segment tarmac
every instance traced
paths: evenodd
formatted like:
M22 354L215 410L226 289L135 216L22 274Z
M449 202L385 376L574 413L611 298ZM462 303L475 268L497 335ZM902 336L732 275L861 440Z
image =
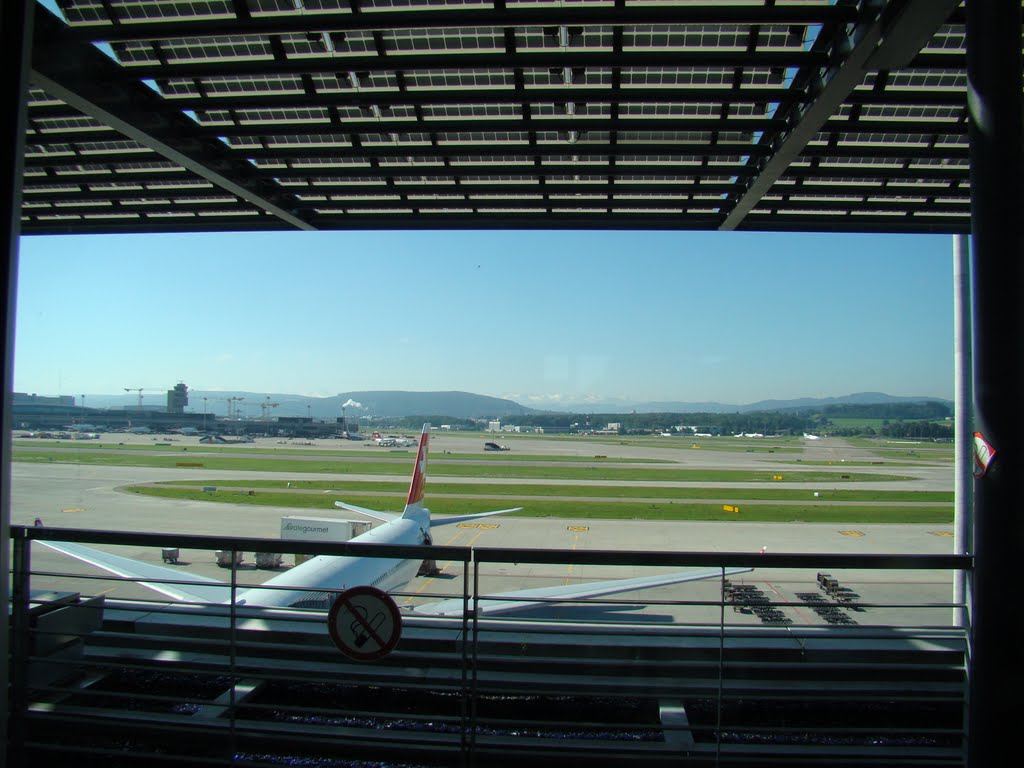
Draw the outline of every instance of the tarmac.
M685 521L602 520L503 516L485 524L435 528L435 544L476 547L486 562L486 547L621 551L821 553L823 570L832 554L950 554L954 543L950 525L855 525ZM359 517L354 514L337 515L332 503L345 494L325 493L324 512L147 497L121 492L121 486L170 479L253 479L265 477L309 479L310 475L191 469L169 469L13 461L12 470L12 524L30 525L39 518L44 525L102 530L279 538L282 515ZM519 451L548 455L674 462L687 467L746 468L772 466L819 471L889 473L909 478L879 484L887 490L953 490L953 470L947 458L929 458L925 447L893 449L916 454L913 465L871 465L879 456L837 440L806 441L802 452L776 452L736 450L724 451L595 442L512 438L502 435L499 441ZM902 606L845 612L857 623L948 625L951 617L952 574L940 572L831 572L846 589L864 604ZM646 574L638 568L571 564L484 564L480 567L482 593ZM658 605L660 600L702 604L717 601L721 586L714 580L646 591L634 608L600 606L595 610L670 620L681 613L714 620L721 609ZM807 593L820 592L815 573L759 569L739 580L758 589L773 602L800 602ZM459 593L463 583L461 563L439 563L440 575L415 578L398 603L410 604ZM32 586L95 593L104 589L121 598L152 597L152 592L132 584L99 582L65 576L36 576ZM436 459L447 453L481 453L484 438L434 434L431 448L432 478L444 473ZM102 573L38 545L33 548L33 570L67 574ZM212 553L182 551L181 566L224 581L229 573L214 564ZM406 480L415 449L381 449L381 455L397 459L395 476L373 478ZM301 445L268 438L235 447L244 452ZM814 624L822 619L807 607L783 608L792 622ZM160 564L158 549L125 548L118 554ZM319 440L306 448L368 449L360 442ZM257 571L248 562L238 578L255 583L273 575L273 571ZM194 436L176 439L194 461L204 448ZM120 442L151 444L168 438L145 435L117 435ZM758 622L758 615L735 609L729 621ZM443 512L443 503L430 504L430 481L428 477L427 499L434 512ZM829 482L807 484L808 490L829 489ZM491 454L486 460L514 460L511 456ZM358 475L336 475L338 479L360 479Z

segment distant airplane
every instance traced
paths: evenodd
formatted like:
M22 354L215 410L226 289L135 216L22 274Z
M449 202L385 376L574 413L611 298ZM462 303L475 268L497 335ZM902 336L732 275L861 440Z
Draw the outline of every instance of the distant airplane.
M804 433L803 436L805 439L812 440L816 440L820 439L820 437L812 434L806 433Z
M329 608L337 593L356 586L374 586L384 591L397 590L415 576L423 560L430 557L429 549L424 548L423 558L409 559L322 555L315 557L272 578L258 587L239 592L234 603L238 605L268 607ZM337 507L371 517L384 523L354 538L351 542L393 545L431 545L431 528L518 511L522 507L433 519L423 504L429 443L429 424L424 424L405 508L401 514L373 510L338 501ZM39 540L46 546L118 575L138 580L143 585L174 599L208 603L225 603L225 584L214 579L178 570L132 560L73 543ZM536 588L494 595L498 599L478 601L480 614L496 614L544 604L553 600L579 599L749 572L753 568L728 568L699 572L677 573L564 586ZM459 598L416 606L413 611L435 615L461 615L464 609L463 600ZM155 579L186 583L155 583Z

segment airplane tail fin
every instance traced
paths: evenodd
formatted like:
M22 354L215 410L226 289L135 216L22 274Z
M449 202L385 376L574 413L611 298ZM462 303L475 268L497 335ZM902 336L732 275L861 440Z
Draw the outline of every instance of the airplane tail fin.
M402 518L410 518L424 510L423 503L426 479L427 460L429 448L430 424L425 422L422 429L413 473Z
M423 425L415 466L407 498L405 509L402 518L412 518L429 512L423 505L425 489L428 451L429 451L430 423ZM509 512L519 511L521 507L516 508L465 515L428 519L431 527L448 524L463 522L485 517L502 514Z
M423 425L415 466L404 510L402 514L374 510L361 507L342 501L335 501L335 507L361 514L383 522L389 522L403 518L413 518L424 511L423 502L426 473L426 466L429 443L429 431L430 427L429 423Z

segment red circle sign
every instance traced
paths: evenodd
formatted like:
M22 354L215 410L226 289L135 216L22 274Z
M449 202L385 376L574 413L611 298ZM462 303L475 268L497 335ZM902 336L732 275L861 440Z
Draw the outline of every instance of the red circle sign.
M393 599L386 593L372 586L358 586L341 593L333 603L328 616L328 630L334 642L341 652L350 658L360 661L373 661L384 657L394 649L401 635L401 615Z

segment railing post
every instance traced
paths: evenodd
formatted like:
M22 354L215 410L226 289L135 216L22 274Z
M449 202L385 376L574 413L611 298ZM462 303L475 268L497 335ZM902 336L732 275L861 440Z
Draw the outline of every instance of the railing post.
M477 729L478 677L479 642L479 561L474 550L472 550L473 580L473 601L471 614L472 628L472 638L470 680L471 688L470 711L470 766L476 766L475 748Z
M238 551L236 546L232 543L231 554L231 572L229 618L230 623L229 632L230 687L229 694L229 755L234 756L237 752L237 739L236 726L237 722L236 701L236 694L238 682L237 669L237 638L236 633L237 611L237 570L239 563Z
M468 733L471 726L469 711L470 686L469 681L469 659L470 651L469 628L469 582L472 559L463 560L463 604L462 608L461 651L462 656L460 710L461 723L460 748L460 764L465 768L469 765Z
M719 637L718 684L716 712L715 738L716 742L715 763L719 763L721 755L722 703L724 686L725 622L725 570L724 565L721 569L720 584L720 614Z
M10 686L7 752L7 765L17 768L25 765L24 743L27 702L27 681L29 658L31 647L29 607L30 601L31 543L24 528L12 530L12 586L10 622L10 661L9 670Z

